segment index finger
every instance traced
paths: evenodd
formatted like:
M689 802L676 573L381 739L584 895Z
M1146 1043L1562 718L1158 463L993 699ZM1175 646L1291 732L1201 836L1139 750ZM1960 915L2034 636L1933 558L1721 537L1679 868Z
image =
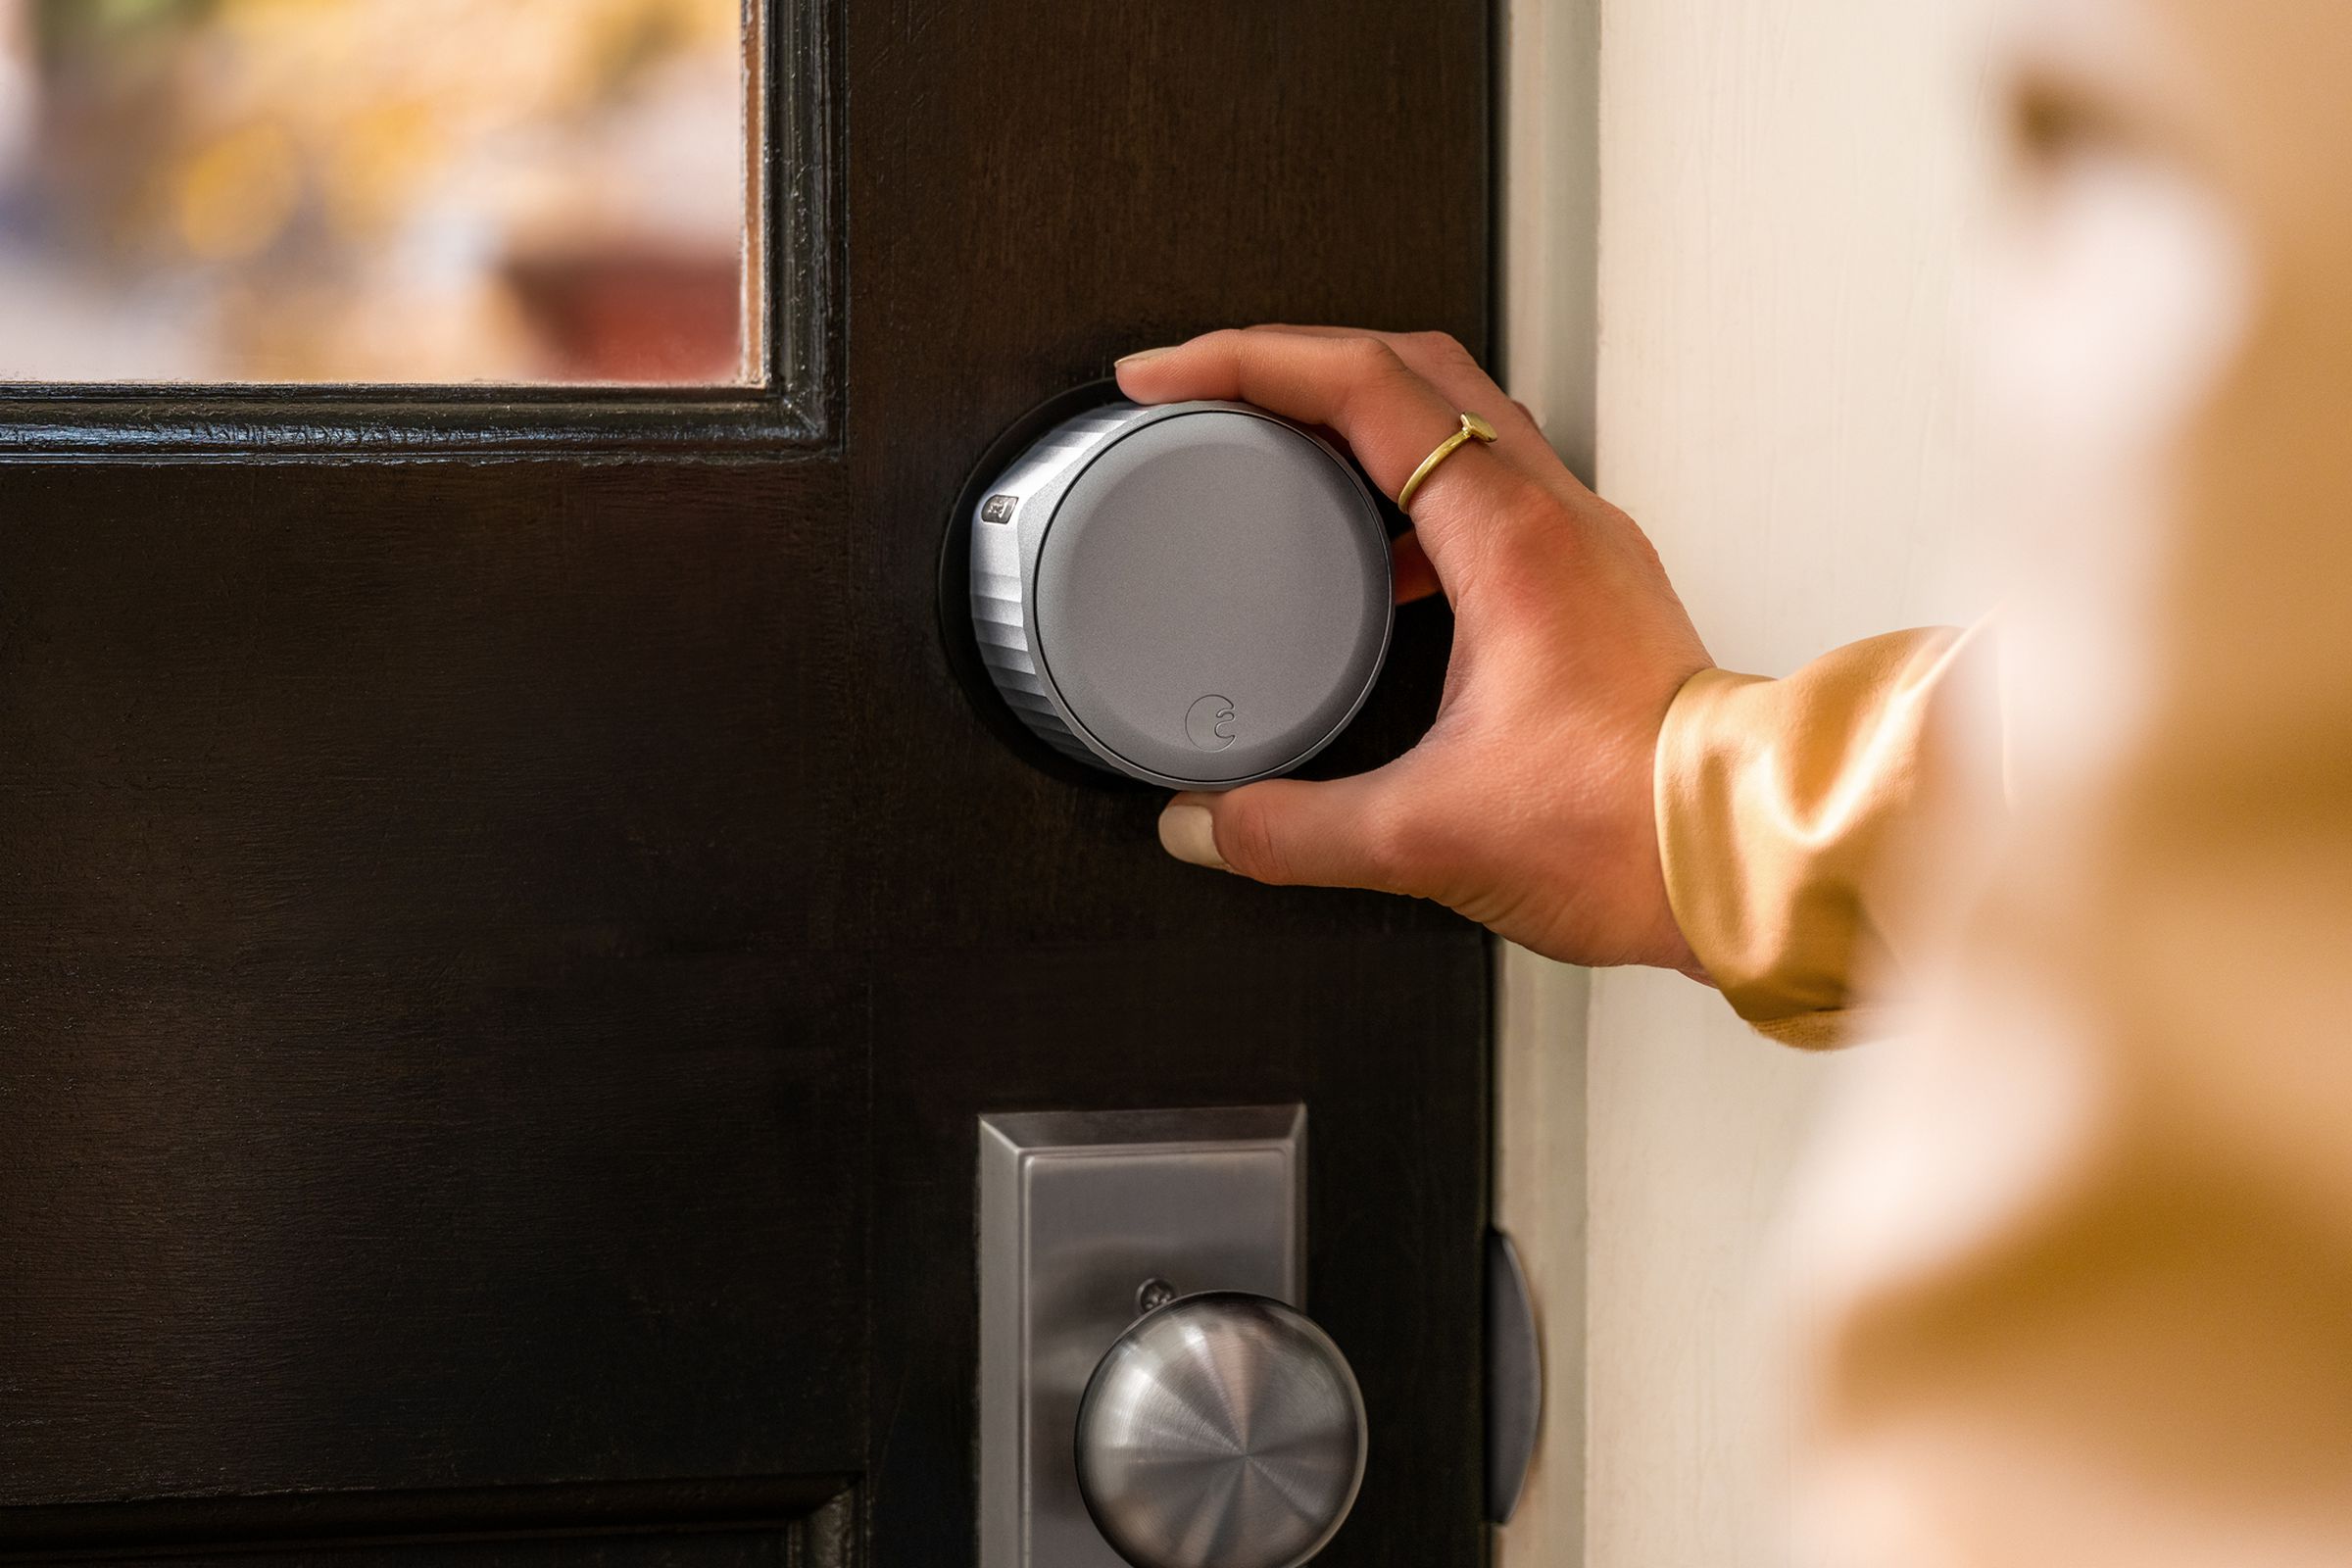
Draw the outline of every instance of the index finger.
M1460 411L1386 343L1375 337L1312 335L1282 331L1225 329L1121 361L1115 370L1122 392L1142 403L1219 398L1246 401L1303 423L1329 426L1345 439L1375 484L1393 498L1432 450L1460 428ZM1472 470L1490 479L1500 472L1476 442L1447 461L1444 471L1457 482ZM1446 522L1435 516L1414 518L1432 558L1442 567Z
M1247 328L1250 332L1277 332L1317 337L1365 336L1386 343L1406 366L1461 410L1478 413L1505 436L1494 456L1510 456L1525 464L1537 454L1552 460L1548 440L1525 406L1505 392L1459 341L1443 332L1399 332L1320 325L1274 323Z

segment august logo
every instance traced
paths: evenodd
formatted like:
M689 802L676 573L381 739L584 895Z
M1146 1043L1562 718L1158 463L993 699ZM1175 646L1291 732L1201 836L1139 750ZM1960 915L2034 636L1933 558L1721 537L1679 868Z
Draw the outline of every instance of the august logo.
M1186 729L1191 743L1199 749L1210 752L1220 751L1230 746L1237 737L1237 720L1235 707L1229 699L1213 694L1201 697L1192 705L1187 714Z

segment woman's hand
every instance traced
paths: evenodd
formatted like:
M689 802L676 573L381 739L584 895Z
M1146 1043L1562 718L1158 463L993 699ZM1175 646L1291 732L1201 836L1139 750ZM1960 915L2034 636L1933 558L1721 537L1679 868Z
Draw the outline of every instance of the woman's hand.
M1160 817L1161 842L1176 857L1270 883L1365 887L1437 900L1512 941L1558 959L1590 964L1646 963L1696 972L1666 898L1654 817L1651 771L1662 719L1683 682L1711 662L1647 540L1628 516L1593 496L1561 465L1533 421L1451 338L1321 328L1224 330L1120 361L1118 384L1139 403L1236 398L1339 433L1379 487L1392 497L1468 410L1490 420L1500 439L1463 445L1423 483L1395 558L1400 601L1443 591L1455 612L1454 640L1437 722L1412 751L1371 773L1330 782L1272 780L1218 794L1179 794Z

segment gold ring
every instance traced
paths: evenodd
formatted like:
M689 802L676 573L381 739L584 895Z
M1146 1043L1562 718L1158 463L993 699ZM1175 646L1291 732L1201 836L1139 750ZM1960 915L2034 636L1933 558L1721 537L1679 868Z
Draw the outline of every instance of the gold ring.
M1465 411L1460 414L1460 428L1436 447L1414 471L1397 494L1396 505L1400 511L1408 511L1410 502L1420 487L1441 465L1464 444L1473 440L1490 445L1497 439L1497 432L1479 416Z

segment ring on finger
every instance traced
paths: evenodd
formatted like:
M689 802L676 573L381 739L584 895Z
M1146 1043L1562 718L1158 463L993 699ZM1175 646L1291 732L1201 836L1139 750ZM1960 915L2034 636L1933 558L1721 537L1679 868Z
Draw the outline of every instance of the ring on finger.
M1426 457L1403 485L1396 498L1397 509L1408 513L1411 500L1433 472L1465 444L1474 440L1484 444L1492 444L1498 438L1497 433L1490 423L1476 414L1465 411L1460 414L1460 427L1442 442Z

